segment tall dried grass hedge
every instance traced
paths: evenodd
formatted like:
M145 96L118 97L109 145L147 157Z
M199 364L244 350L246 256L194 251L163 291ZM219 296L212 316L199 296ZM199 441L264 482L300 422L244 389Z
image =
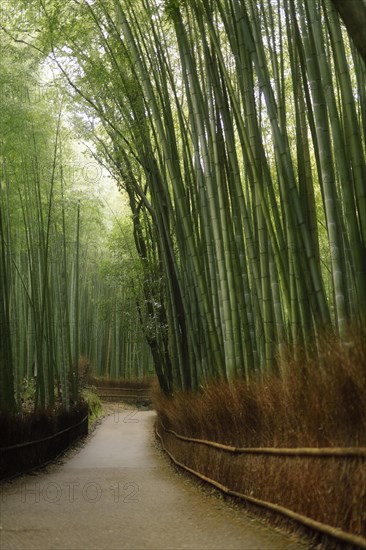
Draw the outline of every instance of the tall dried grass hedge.
M154 381L154 377L148 376L141 378L131 378L127 379L123 378L119 378L113 379L114 378L103 377L89 376L88 380L88 384L100 388L117 388L140 389L150 389Z
M81 423L88 413L88 404L82 401L72 405L68 411L64 408L39 411L29 414L18 414L14 415L0 412L0 480L7 479L43 465L52 460L77 440L88 433L88 421ZM17 447L28 442L37 442L33 444Z
M246 382L238 380L231 384L215 383L202 387L198 394L178 392L171 396L165 395L155 387L153 401L159 418L166 427L188 437L199 438L242 447L366 447L366 340L362 334L353 334L345 344L328 337L321 342L318 358L290 358L281 365L277 374L268 374ZM366 537L366 458L308 457L295 457L244 455L234 456L219 450L177 440L173 435L164 433L165 445L179 461L236 491L289 508L294 511L348 532Z

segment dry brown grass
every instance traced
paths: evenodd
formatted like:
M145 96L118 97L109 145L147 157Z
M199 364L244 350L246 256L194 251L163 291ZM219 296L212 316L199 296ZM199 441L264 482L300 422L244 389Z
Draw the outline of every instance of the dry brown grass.
M139 389L149 389L152 385L155 377L145 377L141 379L135 378L137 379L132 378L128 379L120 378L114 379L106 377L101 377L89 376L88 380L88 384L93 386L100 387L118 388Z
M87 423L77 425L89 411L86 402L80 401L68 409L60 408L55 410L51 409L25 414L14 414L0 413L0 480L8 478L33 469L53 459L81 436L86 435L87 431ZM13 446L33 441L40 441L36 444L18 448ZM46 439L73 426L73 428L52 439ZM7 447L12 447L11 449L3 450Z
M184 435L244 447L333 447L366 446L366 341L363 334L353 335L345 345L331 338L324 339L321 345L320 359L289 361L281 366L281 376L272 374L247 382L238 381L233 384L215 383L206 386L197 394L178 392L169 398L158 390L154 390L153 403L164 425ZM284 506L314 519L342 529L348 532L366 537L366 464L363 458L340 458L255 456L251 455L235 456L207 447L180 441L170 434L163 434L166 445L176 457L190 467L220 482L236 491Z

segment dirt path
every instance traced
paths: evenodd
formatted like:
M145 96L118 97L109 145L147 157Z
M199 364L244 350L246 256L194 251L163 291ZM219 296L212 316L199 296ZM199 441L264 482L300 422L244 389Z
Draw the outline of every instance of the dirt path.
M92 550L109 549L170 549L204 549L293 550L307 548L298 542L246 516L243 511L236 510L215 496L200 490L192 481L175 473L167 459L155 447L152 435L154 413L119 410L106 418L85 445L60 465L52 466L49 471L22 477L0 488L0 549L43 549L85 549Z

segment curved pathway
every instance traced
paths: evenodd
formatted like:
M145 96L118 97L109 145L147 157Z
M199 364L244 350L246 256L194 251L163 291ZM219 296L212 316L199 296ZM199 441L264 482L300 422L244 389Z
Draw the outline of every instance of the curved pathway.
M154 412L138 412L115 409L114 413L107 417L84 445L61 465L57 465L35 475L28 475L0 486L0 549L40 549L44 550L59 549L117 550L124 549L159 550L202 549L295 550L308 548L294 539L262 524L228 505L216 496L200 490L191 480L175 473L168 460L155 446L152 434Z

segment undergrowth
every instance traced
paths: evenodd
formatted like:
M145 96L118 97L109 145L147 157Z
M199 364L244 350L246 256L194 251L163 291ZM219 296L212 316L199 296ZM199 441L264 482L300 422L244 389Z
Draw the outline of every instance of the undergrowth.
M88 422L89 430L93 426L98 419L102 416L103 412L102 404L100 399L93 387L85 387L81 392L81 398L87 403L88 407Z

